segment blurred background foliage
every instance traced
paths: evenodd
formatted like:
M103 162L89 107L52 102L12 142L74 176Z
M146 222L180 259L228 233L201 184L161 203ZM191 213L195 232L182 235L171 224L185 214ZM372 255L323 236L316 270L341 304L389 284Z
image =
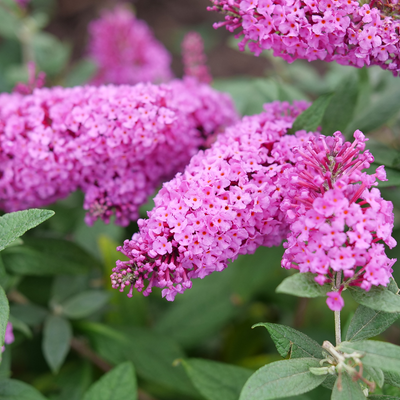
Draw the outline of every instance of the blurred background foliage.
M92 228L84 225L83 194L76 193L48 208L56 212L55 216L0 253L0 284L7 290L16 339L5 351L0 367L0 377L11 377L30 384L50 400L81 400L91 384L112 367L127 361L132 362L137 375L140 399L204 399L193 385L178 359L201 358L232 364L252 371L280 357L265 329L250 327L259 321L285 324L300 330L318 341L333 340L333 314L327 310L324 298L303 299L275 293L275 287L291 273L279 267L283 248L259 248L254 255L241 256L224 271L193 282L193 288L169 304L157 289L147 298L134 291L132 298L111 289L109 275L120 254L114 249L138 230L135 221L127 229L97 221ZM224 30L213 31L212 23L220 17L206 11L209 0L139 0L132 3L138 17L146 21L173 56L173 68L176 75L181 77L180 42L188 30L197 30L203 37L215 88L229 92L242 116L261 112L263 103L278 100L313 100L323 93L334 91L338 100L333 100L323 126L328 135L339 129L350 137L356 128L368 133L377 163L387 164L389 181L381 183L383 195L394 203L396 215L400 209L400 80L377 68L357 70L335 64L309 63L299 60L290 65L266 52L259 58L237 51L236 41ZM105 7L112 7L115 2L94 0L32 0L27 11L16 10L14 0L0 0L0 91L10 91L18 81L27 81L26 52L33 51L38 70L47 72L47 86L58 85L71 86L86 83L95 72L96 66L86 57L87 25ZM379 338L400 345L400 323L396 323ZM345 330L357 304L344 292L346 305L342 317ZM329 391L320 387L306 395L295 397L301 400L329 399ZM335 116L339 113L347 117L341 119L343 126L335 127ZM152 200L140 210L143 218L152 206ZM400 241L400 225L396 219L394 237ZM389 257L400 257L400 247L388 252ZM400 282L400 272L395 265L394 277ZM393 394L393 389L384 389L382 393Z

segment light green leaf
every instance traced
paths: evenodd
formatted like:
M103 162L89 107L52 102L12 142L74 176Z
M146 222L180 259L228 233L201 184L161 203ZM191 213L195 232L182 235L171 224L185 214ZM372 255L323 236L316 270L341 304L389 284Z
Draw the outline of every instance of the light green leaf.
M387 383L390 385L400 388L400 374L399 374L392 372L385 372L385 383Z
M377 311L367 307L360 305L357 309L349 325L346 336L346 341L354 341L361 340L376 336L383 332L399 318L400 314L398 313L388 313L381 311Z
M23 235L26 231L35 227L49 218L54 215L54 212L50 210L31 209L31 210L20 211L6 214L0 217L0 250L2 250L17 238Z
M32 336L32 334L31 330L28 325L24 322L16 318L10 313L9 317L9 321L12 325L13 326L13 330L17 330L23 333L26 337L31 338Z
M257 323L254 327L262 326L266 328L270 334L272 339L273 340L280 355L285 358L289 355L289 358L303 358L310 357L319 359L323 359L322 353L323 349L318 343L308 336L290 327L282 325L270 323Z
M53 373L57 373L64 361L70 347L70 341L72 337L72 329L68 320L60 316L50 315L46 319L44 325L42 348L44 356Z
M103 291L97 290L90 290L78 294L61 304L62 308L62 313L68 317L72 319L76 319L83 318L89 316L101 308L105 306L110 296L109 294Z
M337 379L333 389L331 400L365 400L366 398L358 382L353 382L351 377L344 371L341 375L341 379ZM339 388L339 381L341 384L341 388Z
M38 391L33 387L23 382L17 380L9 379L0 379L0 399L3 400L46 400L46 398Z
M236 366L208 360L191 358L182 360L182 363L185 368L186 372L194 385L207 400L237 400L244 385L249 378L253 374L252 370L247 369Z
M293 134L297 131L302 130L310 131L314 131L321 125L323 118L325 112L333 96L333 93L329 93L321 96L315 100L311 106L297 117L293 124L292 128L288 132L289 134Z
M372 400L400 400L400 397L393 396L389 395L371 395L367 397L369 398L367 399Z
M400 347L389 343L376 341L366 340L365 341L349 342L344 342L340 344L339 349L344 352L351 353L355 351L361 352L365 355L360 359L364 365L381 369L384 371L394 372L398 374L400 373Z
M119 365L104 375L90 387L84 396L82 400L137 400L137 386L135 373L133 365L129 362L126 362Z
M309 370L310 367L320 367L319 360L310 358L298 358L300 359L285 360L271 363L263 367L253 374L246 383L240 395L240 400L264 400L275 399L298 395L310 391L321 384L325 380L326 376L316 375L312 374Z
M5 333L9 317L9 305L7 297L2 287L0 285L0 350L2 349L1 348L4 344Z
M16 318L20 320L30 326L34 327L42 323L48 313L46 309L40 306L31 303L27 304L12 304L10 307L10 313Z
M277 287L276 292L289 294L301 297L313 298L314 297L325 296L330 289L329 285L320 286L314 279L315 275L311 273L297 273L283 280L283 282Z
M382 370L378 368L368 367L369 366L364 366L363 371L363 376L367 378L368 380L373 381L377 384L378 387L382 388L384 384L385 380L385 376Z
M87 84L94 75L96 74L97 68L96 64L88 58L83 58L75 63L70 70L65 78L65 82L64 87L72 87Z
M397 87L384 92L377 101L375 101L366 107L360 114L356 116L346 129L344 133L346 137L351 137L357 128L365 134L384 125L389 120L394 116L395 116L400 109L400 92Z
M358 92L358 76L356 71L345 76L336 88L327 108L326 109L322 121L322 134L327 135L331 135L338 130L343 131L352 119L357 102Z
M387 288L382 286L372 286L368 292L360 288L356 287L349 287L350 292L355 301L356 301L360 304L370 308L377 311L383 311L389 313L400 313L400 295L396 295Z

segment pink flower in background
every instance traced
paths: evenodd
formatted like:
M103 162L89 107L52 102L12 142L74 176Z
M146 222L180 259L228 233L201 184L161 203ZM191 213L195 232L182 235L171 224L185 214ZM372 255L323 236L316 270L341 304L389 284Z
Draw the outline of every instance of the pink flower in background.
M155 39L152 32L145 22L137 19L131 10L125 7L119 6L112 10L103 11L101 18L89 24L89 38L88 51L89 55L98 66L98 72L91 83L98 85L110 83L117 84L135 84L141 82L151 82L158 83L170 80L173 75L170 68L171 56L161 43Z
M7 212L48 205L79 189L85 193L86 222L90 224L100 217L107 222L112 215L116 215L116 223L124 225L138 218L138 208L164 179L169 179L183 168L209 137L236 121L237 117L229 96L218 92L192 78L181 81L177 80L157 86L149 83L132 86L115 86L36 89L31 95L9 94L0 94L0 207Z
M210 83L212 79L208 68L206 64L206 57L204 53L204 48L202 39L200 35L196 32L190 32L186 34L182 43L182 51L184 68L184 72L186 76L190 76L195 77L201 82Z
M282 204L281 209L286 212L287 221L292 221L284 255L282 261L282 266L316 274L315 280L321 285L328 283L335 287L335 277L338 272L343 274L344 279L337 291L328 293L327 305L333 310L340 310L344 303L339 293L347 286L357 286L368 291L373 284L387 286L392 275L392 266L396 260L386 257L384 243L392 248L397 244L391 235L393 227L394 216L392 203L382 199L379 189L372 187L376 184L376 179L387 180L383 167L378 167L376 174L369 175L361 170L368 168L374 159L368 150L364 151L366 139L360 131L354 133L354 143L343 142L341 132L336 132L333 137L321 136L317 139L313 138L294 151L297 156L296 165L284 171L282 178L288 188L286 197Z
M6 344L11 344L13 341L14 343L14 337L12 324L9 322L8 321L6 328L4 342ZM5 346L2 346L2 352L6 351L5 350Z
M143 295L149 295L153 286L163 288L163 296L172 301L177 293L181 293L192 285L191 279L204 277L215 271L222 271L227 265L228 260L233 260L240 254L253 253L257 247L279 245L288 232L288 225L285 220L285 213L279 209L286 189L279 184L280 175L296 160L291 148L298 146L311 135L300 131L296 136L285 135L297 115L307 107L307 103L299 102L292 106L287 103L276 102L265 106L265 112L244 119L220 135L210 149L200 152L193 157L183 173L166 183L154 199L155 208L148 213L148 219L138 221L140 232L133 235L132 240L126 240L118 250L128 257L130 261L118 261L111 277L113 288L123 289L130 286L129 297L134 287L140 291L144 289L147 279L148 283Z
M256 1L240 0L236 1L226 0L211 0L213 5L208 9L226 14L224 22L215 23L214 28L224 26L231 32L238 30L236 37L242 39L238 46L242 50L247 46L257 56L264 50L272 49L275 56L280 56L290 63L297 59L335 61L343 65L350 65L358 67L377 65L392 72L396 77L400 73L400 19L399 21L400 9L396 1L383 2L379 0L361 6L357 1L351 0L342 1L308 0L303 2L296 0L262 0Z

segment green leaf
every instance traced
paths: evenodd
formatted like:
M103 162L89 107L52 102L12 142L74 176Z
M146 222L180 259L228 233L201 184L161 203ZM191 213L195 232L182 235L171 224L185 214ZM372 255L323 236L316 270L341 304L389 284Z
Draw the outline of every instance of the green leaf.
M9 379L0 379L0 399L3 400L47 400L44 396L33 387L23 382L17 380Z
M400 374L399 374L392 372L385 372L385 383L387 383L390 385L400 388Z
M6 269L16 274L29 275L40 275L73 274L86 273L88 269L94 266L98 266L98 261L96 260L80 247L71 241L51 238L26 238L24 241L26 245L22 246L8 248L3 251L2 256Z
M194 385L207 400L237 400L244 385L254 371L236 366L208 360L193 358L182 360L182 363L189 377Z
M257 323L254 327L262 326L266 328L270 334L272 339L273 340L280 355L285 358L289 355L290 359L299 358L305 358L310 357L320 359L324 358L322 355L323 349L318 343L308 336L290 327L282 325L270 323Z
M351 122L357 102L358 92L358 76L356 71L345 76L336 88L322 119L322 134L331 136L335 131L343 131L350 122Z
M310 367L320 367L319 360L310 358L302 358L298 359L286 360L271 363L261 368L250 377L243 389L240 396L240 400L265 400L281 398L298 395L310 391L321 384L325 380L326 376L316 375L312 374L309 370Z
M68 320L60 316L54 315L49 315L46 319L44 325L42 348L44 356L53 373L57 373L64 361L70 347L70 341L72 337L72 329Z
M94 75L96 74L97 68L96 64L91 60L87 58L85 58L76 62L66 76L65 81L64 87L72 87L87 84Z
M34 327L42 323L46 317L48 313L47 309L32 303L27 304L12 304L10 307L10 312L12 316L20 320L30 326Z
M400 186L400 171L396 169L388 168L390 167L385 167L387 181L378 181L378 187L380 188L396 186ZM380 165L373 163L370 169L367 170L368 174L371 168L373 168L373 172L371 173L375 173L376 168Z
M368 380L373 381L377 384L378 387L382 388L384 384L385 380L385 376L382 370L378 368L376 368L364 366L363 371L363 376L367 378Z
M377 311L367 307L360 305L357 309L349 325L346 336L346 341L356 341L365 339L376 336L383 332L399 318L400 314L398 313L388 313L381 311Z
M9 321L12 325L13 326L13 330L18 330L23 333L26 337L31 338L32 338L32 334L31 330L28 325L24 322L16 318L10 313L9 317Z
M356 116L346 129L344 133L346 137L352 136L355 130L358 129L365 134L380 127L397 114L400 109L400 92L397 87L383 93L377 101L375 101L365 108L360 114Z
M2 287L0 285L0 350L4 343L5 333L9 317L9 305L7 297Z
M50 210L31 209L31 210L20 211L6 214L0 217L0 251L17 238L23 235L26 231L35 227L49 218L54 215L54 212Z
M344 352L349 353L356 351L364 353L364 356L360 359L364 365L375 368L379 368L385 371L400 373L400 347L389 343L376 341L366 340L365 341L349 342L344 342L340 344L339 349Z
M384 165L391 168L399 168L400 160L400 152L392 147L388 147L383 143L373 139L369 137L369 139L366 143L366 149L370 150L370 151L374 157L374 163L380 165Z
M355 301L362 305L370 308L377 311L383 311L389 313L400 313L400 295L395 294L385 287L381 286L372 286L368 292L360 288L356 287L349 287L350 292Z
M329 93L321 96L315 100L311 106L298 116L294 122L292 128L288 132L288 134L293 134L297 131L302 130L306 130L307 132L314 131L321 125L323 118L325 112L333 96L333 93Z
M400 400L400 397L397 397L389 395L371 395L367 397L369 398L367 399L372 400Z
M104 306L107 302L110 296L109 294L103 291L97 290L90 290L78 294L61 304L62 308L62 313L68 317L72 319L76 319L83 318L89 316Z
M137 386L135 373L133 365L129 362L126 362L119 365L104 375L90 387L84 396L82 400L137 400Z
M283 282L277 287L276 292L289 294L301 297L313 298L314 297L325 296L330 289L329 285L320 286L314 279L315 275L311 273L295 273L295 274L283 280Z
M345 371L341 375L341 379L337 379L333 389L331 400L365 400L366 398L358 382L353 382L351 377ZM341 383L341 388L339 387L339 383Z

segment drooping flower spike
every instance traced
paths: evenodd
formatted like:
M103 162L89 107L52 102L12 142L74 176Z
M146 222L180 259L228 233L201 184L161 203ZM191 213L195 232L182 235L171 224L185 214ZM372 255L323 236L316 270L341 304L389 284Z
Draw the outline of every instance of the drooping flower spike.
M98 66L98 71L91 83L97 85L110 83L115 84L135 84L141 82L149 82L158 83L170 80L173 75L170 68L172 57L163 45L156 40L150 29L144 21L138 20L130 9L121 5L112 10L103 11L101 18L90 23L89 28L89 35L88 54Z
M263 50L272 49L275 56L280 56L290 63L297 59L335 61L340 64L360 67L372 65L378 65L393 72L396 77L400 71L400 7L397 0L373 0L368 4L361 4L354 0L236 0L210 0L215 4L208 9L225 13L225 22L215 23L214 28L225 26L231 32L238 30L236 37L243 37L238 47L242 50L247 46L254 54L259 55Z
M383 167L378 167L375 174L369 175L361 170L369 167L374 158L368 150L364 151L366 139L360 131L355 131L353 143L343 142L341 132L336 132L333 137L325 137L321 135L318 139L313 138L306 144L295 150L297 160L295 166L286 170L282 179L287 185L288 189L286 197L281 206L291 224L282 264L286 269L295 268L301 272L310 272L316 274L315 280L321 285L328 283L337 289L328 293L327 305L333 310L340 310L344 303L340 293L348 286L357 286L368 291L372 285L388 285L395 259L386 257L384 243L392 248L397 244L391 235L393 227L394 216L392 203L382 199L379 189L375 188L376 179L386 180L386 175ZM343 274L343 281L336 287L335 277L338 273Z
M107 223L111 215L115 214L117 224L125 225L138 218L138 208L164 179L169 179L183 168L210 136L238 119L231 101L227 95L218 92L194 79L189 78L157 86L150 84L139 84L135 86L114 86L37 89L30 95L23 96L17 93L0 95L0 208L8 212L47 205L65 197L79 188L85 193L84 208L89 211L85 221L90 224L100 217Z
M291 149L312 135L301 131L295 136L285 135L297 115L307 107L303 101L291 106L287 103L276 102L265 106L265 113L247 117L218 136L217 140L210 149L200 152L191 159L183 174L177 174L173 180L165 184L154 200L156 206L148 215L148 219L138 221L140 232L133 235L132 240L126 240L118 250L128 257L130 261L118 261L111 276L112 286L122 291L129 286L129 297L134 287L141 292L149 281L143 295L148 295L153 287L164 288L162 295L172 301L177 293L181 293L192 285L191 279L204 277L215 271L220 271L226 268L228 260L233 260L240 254L253 253L257 247L279 245L289 231L280 206L286 188L279 184L279 176L295 159Z

